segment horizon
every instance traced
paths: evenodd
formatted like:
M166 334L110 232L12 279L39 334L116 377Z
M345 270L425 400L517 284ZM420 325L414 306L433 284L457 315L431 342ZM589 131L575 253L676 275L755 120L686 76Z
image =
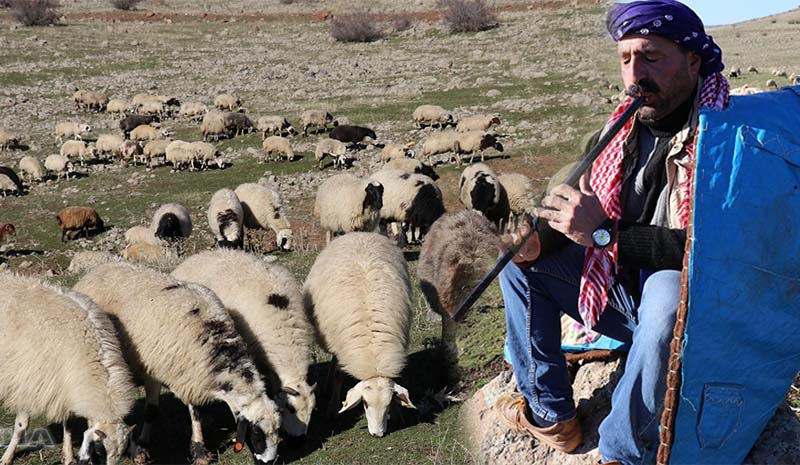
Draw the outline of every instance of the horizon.
M681 0L697 13L707 27L722 26L757 19L792 10L800 7L800 0L771 0L767 2L754 2L750 0Z

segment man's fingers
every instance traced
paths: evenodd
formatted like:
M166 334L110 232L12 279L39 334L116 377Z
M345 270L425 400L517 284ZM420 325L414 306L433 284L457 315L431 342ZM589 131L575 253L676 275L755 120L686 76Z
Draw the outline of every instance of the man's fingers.
M551 201L555 201L559 197L563 198L570 202L574 202L578 197L579 192L577 190L566 184L560 184L553 189L549 197L552 197Z
M583 194L591 196L595 195L591 187L589 179L587 173L581 176L579 182L580 190Z

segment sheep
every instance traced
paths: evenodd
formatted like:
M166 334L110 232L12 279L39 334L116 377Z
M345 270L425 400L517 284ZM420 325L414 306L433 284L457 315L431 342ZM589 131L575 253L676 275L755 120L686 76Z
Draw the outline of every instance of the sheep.
M243 248L243 223L244 215L242 206L235 192L230 189L220 189L212 196L207 213L207 216L210 229L215 238L215 245L220 247Z
M289 161L293 161L295 157L294 152L288 139L280 136L269 136L263 140L262 147L265 156L265 160L269 161L273 159L272 155L277 153L277 159L281 159L281 157L285 157Z
M154 115L163 116L167 114L167 109L164 103L159 101L151 100L142 103L136 107L137 114L144 115Z
M0 243L7 237L16 235L16 229L14 225L9 223L0 223Z
M493 148L499 152L503 152L504 148L495 135L482 132L483 131L472 131L459 134L453 144L453 150L455 157L457 166L461 166L462 162L462 154L470 154L470 163L472 163L476 152L480 152L481 162L485 160L484 150L488 148Z
M258 465L274 460L277 450L280 418L276 404L265 395L265 389L242 339L236 332L233 322L217 296L207 288L193 283L185 283L163 273L123 263L110 263L91 270L75 285L75 289L89 296L106 312L113 316L124 336L123 353L135 377L144 382L146 395L146 414L137 445L149 444L153 421L156 417L161 386L166 385L189 409L192 424L191 451L196 464L205 462L210 456L203 445L201 426L195 406L219 399L228 405L237 422L236 450L241 450L246 441ZM146 458L146 453L139 451L136 462Z
M335 139L327 139L321 138L318 142L315 151L315 160L318 164L318 168L322 169L325 157L330 156L333 160L333 166L335 167L339 166L344 167L347 159L347 145Z
M92 230L96 234L104 231L104 223L96 211L89 207L65 207L58 212L57 217L57 223L61 231L61 241L72 240L80 236L82 232L87 239L89 236L89 231ZM78 232L72 237L70 237L72 232Z
M414 408L407 390L393 380L399 376L406 363L411 321L411 286L406 263L401 250L380 234L359 232L345 235L334 240L319 254L306 279L303 291L304 307L314 323L319 343L336 357L336 363L342 370L360 381L347 392L340 413L355 407L363 400L370 434L379 438L386 434L389 406L395 395L405 407ZM338 401L340 384L335 382L331 404Z
M400 244L406 243L406 232L410 230L412 243L417 240L416 231L420 230L420 237L426 233L428 229L445 211L441 192L432 179L426 176L417 174L410 174L400 170L382 169L371 175L371 179L377 181L384 186L383 205L380 212L382 228L385 232L387 224L397 222L401 223L402 231L400 238Z
M73 94L73 101L75 105L76 110L82 110L84 106L83 104L83 100L84 96L88 91L79 89L76 89Z
M398 169L409 173L418 174L422 174L429 177L435 181L439 178L432 167L418 160L406 158L404 159L395 159L391 160L384 165L384 169Z
M208 107L201 102L185 102L180 105L179 115L191 121L197 121L202 120L203 116L208 112Z
M84 93L82 98L84 106L90 110L90 111L99 112L105 111L109 102L109 98L104 94L97 92L89 91Z
M753 66L751 66L748 68L748 72L752 74L758 74L759 72L757 68Z
M218 141L220 137L228 137L228 133L225 125L224 114L218 111L210 111L202 118L201 129L203 136L203 140L207 141L212 138L217 141Z
M746 84L740 87L732 89L730 92L731 95L750 95L763 92L763 90L759 88L749 86Z
M0 272L0 318L4 323L0 328L0 357L3 361L3 374L0 385L4 407L16 412L13 437L0 462L11 465L17 447L28 425L28 418L41 416L52 422L61 422L63 429L62 459L64 464L75 464L71 432L67 426L67 418L74 416L86 417L89 429L84 433L78 456L79 463L89 463L95 453L105 455L107 464L116 465L125 451L130 430L123 421L132 408L136 395L130 372L122 355L119 341L113 323L87 296L40 281L36 278Z
M412 117L415 127L421 128L425 126L430 126L437 125L440 130L448 125L455 126L456 122L452 114L440 106L432 105L421 105L414 110Z
M30 180L30 184L34 181L40 181L46 176L46 172L41 162L37 159L31 156L25 156L19 161L18 168L24 179L26 174Z
M776 81L772 79L768 79L770 80L767 80L765 86L766 84L767 89L772 90L776 90L778 89L778 85Z
M0 150L5 150L17 147L19 146L19 137L15 134L4 128L0 127Z
M154 166L154 160L160 158L166 159L166 149L173 141L165 139L151 140L145 144L142 150L142 154L145 159L149 161L150 166Z
M82 140L82 135L89 133L93 130L90 125L72 122L61 122L56 124L55 131L54 131L56 143L60 145L63 144L65 138L72 138L75 140Z
M503 187L506 192L511 213L509 222L515 217L521 216L527 213L532 215L535 205L534 192L534 186L530 178L522 174L516 173L508 173L497 176L497 179Z
M386 144L381 151L381 161L386 162L397 159L414 158L414 152L410 149L413 147L413 143L403 145L399 144Z
M66 141L62 146L60 150L60 156L67 158L79 158L81 166L85 165L85 161L90 161L95 159L95 146L91 144L87 145L82 141L73 140L69 141Z
M333 116L328 112L321 110L306 110L301 115L301 120L303 127L303 136L308 136L308 127L315 127L318 133L320 128L323 132L327 130L327 124L333 122Z
M137 141L147 141L167 138L171 133L165 129L160 129L148 124L137 126L133 131L130 132L130 139Z
M376 134L372 129L360 126L344 125L335 125L335 126L328 136L332 139L340 140L339 141L357 146L365 139L368 137L375 141L376 141Z
M235 192L242 206L244 217L244 226L251 229L271 229L275 232L277 247L282 250L291 250L293 237L291 225L285 214L283 201L280 193L256 183L243 183L236 188Z
M290 135L295 135L298 133L295 129L288 121L285 117L276 115L267 116L261 117L257 120L256 127L262 134L262 139L267 139L268 134L275 135L281 135L285 134Z
M124 237L127 245L135 243L147 243L160 244L161 240L157 238L151 228L143 226L133 226L126 231Z
M788 76L787 72L784 70L780 70L777 69L773 70L773 75L777 77L780 77L787 78Z
M154 235L160 239L170 241L184 239L188 238L191 234L192 228L192 222L189 210L185 207L176 203L169 203L163 205L157 209L153 216L150 228Z
M141 144L137 141L129 140L125 140L120 148L120 155L124 163L131 160L135 163L137 156L143 155L143 148Z
M130 133L136 128L142 125L145 125L155 123L159 121L159 118L156 116L131 115L122 119L119 123L119 127L122 131L125 137L129 138Z
M456 132L485 131L494 125L498 125L502 123L498 116L490 115L474 115L472 116L466 117L460 120L456 126Z
M182 168L184 164L188 164L191 172L194 170L194 164L197 159L195 150L191 145L191 143L183 141L172 141L166 146L165 153L166 161L173 164L174 169L178 170Z
M220 110L224 110L232 112L237 110L241 107L241 103L240 99L233 95L229 94L221 94L214 98L214 106Z
M430 163L433 161L433 155L450 152L453 151L453 147L456 140L461 134L454 131L443 131L431 135L423 144L420 155L420 160Z
M113 157L121 157L121 150L125 140L123 137L115 134L104 134L99 136L95 144L95 148L98 154L109 155Z
M55 173L57 180L63 172L65 179L69 180L69 174L74 172L74 167L72 163L68 158L56 154L54 155L49 155L44 162L44 166L48 173Z
M223 120L225 127L225 129L229 137L233 137L250 133L254 131L255 127L249 117L242 113L234 112L227 112L223 114Z
M4 198L6 195L6 191L11 191L13 195L20 195L24 194L24 186L16 173L12 168L0 166L0 190Z
M100 265L113 262L119 262L121 261L120 257L111 254L107 252L91 251L80 251L73 256L68 267L68 271L71 273L84 273Z
M157 264L166 259L174 259L176 255L165 243L159 241L157 242L134 242L127 244L122 253L122 257L129 262L134 263L140 263Z
M209 143L201 141L189 143L189 147L193 153L195 158L199 163L201 169L206 169L210 163L215 163L219 169L224 167L224 162L215 146Z
M347 173L343 173L328 178L319 188L316 195L314 212L321 225L326 231L326 239L329 244L334 234L358 231L373 231L377 228L380 218L380 211L383 205L382 199L384 189L380 182L362 179Z
M793 86L797 86L800 85L800 75L796 76L791 80L791 82Z
M493 170L484 164L478 163L464 170L460 178L460 200L465 207L477 210L483 214L499 228L507 221L510 213L509 200L506 192Z
M227 250L206 251L188 258L172 272L172 276L184 281L194 282L208 287L215 292L231 315L239 333L244 339L261 374L265 376L268 396L276 400L282 414L282 429L292 436L301 436L306 434L315 402L315 386L310 386L306 380L311 358L312 328L304 311L300 285L290 272L283 266L267 263L259 257L241 251Z
M120 116L118 117L124 118L129 110L132 108L130 102L126 100L122 99L112 99L107 102L106 108L106 112L110 114Z

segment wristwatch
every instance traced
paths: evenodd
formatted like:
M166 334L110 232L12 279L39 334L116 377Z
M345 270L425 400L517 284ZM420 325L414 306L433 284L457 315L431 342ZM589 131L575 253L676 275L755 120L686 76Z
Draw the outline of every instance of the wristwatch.
M596 248L605 248L611 243L613 238L614 220L608 219L601 224L592 234L593 246Z

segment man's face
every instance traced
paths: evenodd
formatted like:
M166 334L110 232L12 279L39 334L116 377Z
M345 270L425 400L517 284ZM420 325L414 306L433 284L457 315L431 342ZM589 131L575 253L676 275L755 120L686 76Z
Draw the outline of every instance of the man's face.
M639 111L639 118L646 122L655 122L670 114L682 104L692 93L697 84L701 60L696 54L684 50L678 44L659 36L628 35L618 42L618 55L620 62L622 76L626 89L635 84L649 84L648 92L644 92L645 103Z

